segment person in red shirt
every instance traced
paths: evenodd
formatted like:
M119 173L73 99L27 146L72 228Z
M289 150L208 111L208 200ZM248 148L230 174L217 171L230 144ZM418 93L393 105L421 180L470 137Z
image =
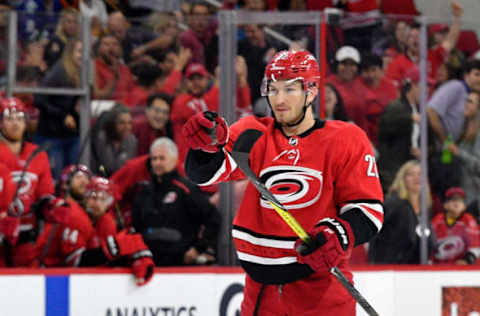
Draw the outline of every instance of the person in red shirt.
M95 59L94 98L99 99L111 99L132 106L131 93L134 89L136 85L133 77L128 67L122 63L120 58L121 54L121 49L119 41L115 36L107 34L99 38L98 43L97 56Z
M134 127L133 131L138 141L137 150L137 156L145 155L149 153L150 146L157 137L166 136L173 139L173 133L171 123L169 119L170 115L170 110L172 99L169 95L162 93L157 93L149 96L147 100L147 105L145 109L145 115L138 117L134 120Z
M187 68L185 75L187 88L188 92L177 96L172 106L171 114L171 118L174 136L174 140L178 147L179 153L179 159L178 168L181 175L184 175L184 161L188 150L188 146L186 140L181 131L184 124L188 119L197 113L207 111L205 110L218 111L219 107L219 90L217 81L212 82L209 74L202 64L191 63ZM237 114L240 116L251 113L251 100L250 89L247 82L247 69L244 57L238 56L236 65L237 77Z
M365 99L367 104L367 134L370 140L376 145L377 133L377 127L379 118L388 104L397 98L399 93L397 88L390 79L384 76L383 65L382 59L375 55L367 55L369 56L364 56L362 64L361 78L366 87Z
M365 97L366 87L358 75L359 67L361 60L360 54L357 49L351 46L343 46L336 52L337 70L337 74L333 74L328 77L326 81L334 85L339 92L344 102L344 106L348 117L354 121L357 125L366 131L368 130L366 117L367 109L367 105L365 101Z
M446 191L444 205L445 213L437 214L432 220L432 227L437 239L437 248L434 254L433 259L435 263L452 264L458 264L462 265L469 264L475 264L480 255L480 229L478 223L472 215L466 212L465 198L465 194L462 188L458 187L452 187Z
M461 18L463 14L463 7L454 1L452 4L452 11L454 19L448 33L443 41L429 49L427 58L428 64L428 76L433 79L436 78L439 67L446 62L451 51L455 46L460 33L461 23ZM386 70L386 76L393 80L396 85L400 86L405 76L406 71L410 69L420 62L419 58L420 50L420 25L412 25L407 40L407 45L406 52L395 57Z
M16 98L5 98L0 101L1 128L0 149L0 154L3 164L9 169L11 178L16 185L14 199L8 210L9 215L18 219L20 233L17 241L10 243L5 242L0 246L5 252L6 264L14 266L30 266L34 264L35 255L34 251L35 231L37 227L37 215L32 208L33 203L49 197L54 193L53 181L47 154L42 151L35 155L27 166L26 163L37 148L35 144L24 141L24 133L26 129L26 122L25 107L22 101Z

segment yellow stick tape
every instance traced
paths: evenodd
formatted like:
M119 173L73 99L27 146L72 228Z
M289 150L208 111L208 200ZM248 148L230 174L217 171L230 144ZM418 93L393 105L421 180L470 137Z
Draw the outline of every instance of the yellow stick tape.
M270 201L269 202L275 210L287 224L298 236L302 240L307 243L311 243L311 238L308 234L292 215L287 211L283 209L274 203Z

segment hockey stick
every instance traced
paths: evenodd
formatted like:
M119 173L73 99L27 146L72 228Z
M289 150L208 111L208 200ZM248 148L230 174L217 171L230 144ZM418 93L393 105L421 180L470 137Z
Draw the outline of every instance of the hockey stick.
M263 133L257 130L250 129L243 132L237 139L232 150L231 155L239 167L248 179L256 188L263 197L273 208L277 213L298 236L298 237L308 245L312 245L312 239L304 229L285 207L284 207L258 178L249 166L249 154L251 149L256 141ZM379 316L379 315L363 296L337 267L331 267L330 272L342 285L367 313L369 316Z

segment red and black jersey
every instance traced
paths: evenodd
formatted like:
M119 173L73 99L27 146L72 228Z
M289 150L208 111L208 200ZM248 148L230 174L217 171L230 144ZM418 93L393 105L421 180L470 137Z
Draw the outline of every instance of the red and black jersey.
M256 129L264 134L257 140L250 151L249 160L251 168L260 180L291 213L308 232L322 219L328 217L340 217L351 224L355 237L355 244L360 244L369 240L383 225L383 197L372 147L364 132L354 124L337 121L316 121L312 128L300 135L288 137L277 127L272 118L258 119L252 116L240 120L230 127L230 139L222 154L216 154L207 165L202 166L200 155L206 155L197 151L191 151L187 160L186 168L188 176L201 185L206 185L216 182L245 178L229 153L238 136L247 129ZM297 280L313 272L309 267L298 263L294 246L297 236L272 208L260 195L250 182L234 221L233 236L240 261L248 274L255 280L262 283L284 283ZM343 262L339 267L344 267L347 262Z
M434 255L434 262L438 263L451 264L455 263L457 260L464 259L468 252L475 256L478 259L480 255L480 228L474 217L468 213L464 212L452 225L448 225L446 219L445 214L437 214L432 220L432 228L436 235L437 243L437 248Z
M13 182L10 175L10 170L2 163L0 163L0 213L6 213L10 204L11 203L15 193L16 186Z
M33 158L26 170L18 195L22 202L24 207L24 212L21 218L21 224L31 227L35 227L35 221L34 217L30 212L31 204L42 197L54 194L54 189L53 180L50 169L49 161L46 152L41 152ZM38 146L29 142L25 142L19 155L15 155L4 142L0 142L0 154L3 164L10 170L10 174L13 181L18 184L27 159Z

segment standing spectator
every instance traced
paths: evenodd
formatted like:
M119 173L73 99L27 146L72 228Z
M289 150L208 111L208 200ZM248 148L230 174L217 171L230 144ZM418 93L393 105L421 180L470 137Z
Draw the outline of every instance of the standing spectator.
M78 157L79 135L79 97L66 95L35 95L35 105L39 110L39 119L36 138L37 143L42 143L47 142L51 143L48 153L50 164L54 178L58 178L62 169L66 166L75 162ZM56 88L61 87L76 88L80 88L80 75L82 64L82 42L79 40L71 40L67 44L61 59L50 69L40 84L42 86Z
M134 133L138 141L137 152L137 156L145 155L149 153L150 147L155 139L164 136L173 139L173 133L171 123L169 118L170 116L170 108L172 103L172 99L169 95L161 93L157 93L149 96L147 100L147 105L145 109L145 115L140 117L139 119L134 120Z
M420 264L420 239L418 233L420 211L421 171L419 161L411 160L402 165L396 174L395 178L386 198L384 204L384 224L378 235L370 242L369 253L369 262L377 264ZM429 209L431 205L431 199L428 192L427 201Z
M447 188L451 186L460 186L460 170L459 161L456 159L452 161L442 161L441 156L441 152L444 146L448 146L449 142L458 142L464 129L465 117L465 106L470 91L480 91L480 61L471 60L467 64L464 71L464 80L451 80L446 83L437 89L428 103L427 111L429 122L433 131L433 137L431 137L431 142L435 143L437 151L435 154L429 156L429 164L432 183L432 190L439 196L443 196Z
M92 140L93 152L93 160L92 165L94 165L96 170L103 166L107 175L111 175L122 166L130 159L135 157L137 152L137 140L135 136L132 132L132 117L128 108L121 104L116 104L110 111L105 113L105 119L99 119L100 126L97 127Z
M454 18L453 22L447 35L443 41L429 49L427 58L429 66L428 67L429 70L428 75L430 78L435 79L437 75L437 71L440 66L446 62L451 51L455 46L460 33L461 23L461 18L463 14L463 7L456 2L452 2L452 11ZM420 25L412 25L407 40L407 47L405 53L397 56L388 66L385 75L391 79L399 86L404 78L405 73L406 71L419 63L420 43Z
M358 126L367 131L366 113L367 113L366 103L364 99L366 87L358 76L359 66L361 62L360 54L357 49L351 46L342 46L336 53L337 69L337 73L328 77L326 81L334 85L340 93L341 97L342 97L347 114Z
M445 194L445 199L443 204L444 212L435 216L432 220L432 227L437 239L437 245L436 250L433 256L434 263L443 264L456 264L460 265L475 264L480 255L480 228L477 222L470 214L466 212L465 195L464 191L459 187L450 187Z
M147 53L152 50L169 47L176 38L168 34L163 34L157 35L150 30L139 26L131 26L123 14L119 11L115 11L109 15L107 26L108 33L116 37L120 44L122 49L122 55L127 65L138 59L144 58Z
M175 143L169 138L161 137L152 144L150 151L150 172L152 180L144 184L137 195L134 203L133 224L136 231L141 233L152 253L156 265L183 265L211 263L215 261L217 239L220 221L220 215L217 210L208 200L204 193L186 179L181 177L176 170L178 153Z
M171 118L174 136L174 140L178 147L179 155L179 170L182 175L184 174L184 161L188 150L187 141L181 131L184 124L188 119L197 113L209 110L214 111L218 111L219 107L219 89L216 81L212 84L209 74L203 65L193 63L187 67L185 75L188 92L177 96L173 104L171 114ZM236 61L237 83L237 112L241 114L249 113L251 107L250 90L247 83L247 68L243 57L238 56Z
M463 130L461 134L461 138L455 143L451 143L448 147L454 157L458 158L461 174L461 186L466 194L465 201L467 205L473 204L472 207L477 210L474 214L478 215L478 200L477 196L480 191L480 131L479 114L480 100L479 93L473 91L468 94L468 99L465 105L465 121Z
M195 1L191 6L188 18L188 22L190 29L185 31L180 34L180 44L184 47L189 48L192 52L192 62L206 65L206 59L205 48L210 45L215 34L216 26L217 25L210 21L210 14L211 14L209 5L205 2L201 1Z
M378 136L377 147L379 155L378 164L382 184L384 191L388 190L399 168L408 161L414 159L420 159L420 94L419 83L420 77L418 69L415 67L407 71L406 78L402 84L400 98L394 101L387 106L378 123Z
M105 4L102 0L80 0L79 5L79 9L83 17L86 17L91 19L92 28L94 35L99 36L106 26L108 20L108 16Z
M97 55L95 59L94 95L95 99L108 99L117 101L131 106L130 98L131 93L135 87L135 81L129 69L121 60L121 53L118 39L112 35L107 34L99 38L98 42Z
M0 100L1 129L0 148L0 154L3 163L8 168L10 176L15 185L15 193L13 202L9 206L8 215L12 217L11 225L11 231L19 231L18 239L8 241L4 240L0 247L0 252L4 254L5 263L9 266L35 266L35 243L37 224L37 218L32 206L35 202L48 197L54 193L53 180L51 175L47 156L45 152L38 153L23 172L28 157L36 150L37 146L24 140L24 133L26 129L26 123L25 106L18 98L6 98Z
M327 83L325 86L325 118L332 120L350 121L345 111L343 101L341 96L337 89L331 84Z
M363 57L362 66L361 77L364 83L367 88L365 92L367 121L367 134L372 142L376 145L377 137L377 128L379 117L383 113L386 106L392 101L398 97L398 93L397 88L392 81L384 76L383 66L383 62L381 58L375 55L368 55Z
M79 35L78 16L78 10L71 8L66 8L61 11L59 23L58 24L54 36L45 47L44 59L47 64L49 68L51 67L59 60L68 41L75 39Z
M248 70L248 81L251 91L252 102L254 103L261 97L260 90L264 68L276 52L277 48L273 44L266 35L264 31L264 26L252 24L248 24L243 27L245 31L246 38L240 41L238 45L238 54L242 56L246 62Z

